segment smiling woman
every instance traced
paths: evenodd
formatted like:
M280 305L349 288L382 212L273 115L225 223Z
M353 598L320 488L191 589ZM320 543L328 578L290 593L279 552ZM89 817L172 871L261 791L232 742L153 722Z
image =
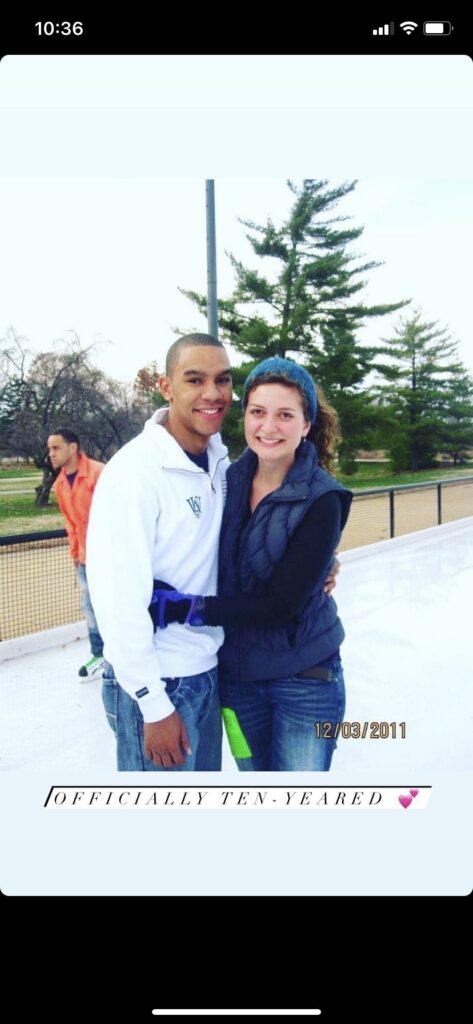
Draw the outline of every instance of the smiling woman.
M170 579L155 581L150 614L160 631L175 623L192 628L224 626L225 640L219 651L219 694L230 747L240 771L329 771L338 733L335 724L343 721L345 702L344 680L339 648L345 635L331 592L335 552L348 517L352 496L329 472L336 433L336 417L305 368L291 360L271 356L252 369L243 387L244 430L248 448L226 472L227 493L220 534L218 595L179 591ZM314 733L314 722L335 723L330 742ZM176 381L175 394L184 395L178 375L180 363L169 383ZM206 402L214 401L215 381L210 375ZM197 357L185 350L186 359ZM271 1016L274 1011L254 1011Z

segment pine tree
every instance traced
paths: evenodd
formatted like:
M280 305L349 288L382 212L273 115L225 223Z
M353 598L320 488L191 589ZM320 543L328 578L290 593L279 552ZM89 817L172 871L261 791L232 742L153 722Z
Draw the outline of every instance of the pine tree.
M365 377L370 372L374 349L359 344L355 334L367 318L384 316L403 307L410 300L374 306L364 306L360 295L365 283L360 276L382 264L372 261L360 264L356 255L347 248L361 236L363 229L345 225L348 216L327 216L341 200L356 188L356 180L330 189L327 181L305 180L300 188L288 180L288 186L294 198L288 217L278 229L270 218L264 225L241 220L250 233L246 235L256 256L273 262L273 276L247 267L229 253L236 276L236 286L230 298L219 300L219 321L223 337L238 351L250 358L251 362L244 364L245 373L255 362L272 355L301 359L321 383L340 415L347 463L352 465L355 447L369 445L370 429L368 403L360 397ZM207 298L193 291L180 289L206 316ZM380 415L379 410L372 410L373 421Z
M459 363L454 366L450 380L442 391L439 407L439 412L442 418L442 428L441 451L450 455L455 466L464 461L470 454L473 448L473 380L471 374Z
M458 360L458 344L450 338L446 328L440 329L437 322L424 322L417 310L411 319L401 319L393 337L384 340L382 352L389 357L386 363L377 362L376 369L389 383L377 386L379 400L387 415L387 428L388 446L395 471L408 469L414 471L432 466L447 434L448 410L458 373L464 371Z

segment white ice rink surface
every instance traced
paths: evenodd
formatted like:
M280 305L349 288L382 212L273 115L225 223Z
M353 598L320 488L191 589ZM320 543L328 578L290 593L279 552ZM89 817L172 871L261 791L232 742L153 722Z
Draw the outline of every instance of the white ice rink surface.
M342 648L347 693L346 722L397 723L397 739L340 739L331 765L337 774L357 782L365 768L373 778L379 770L403 769L402 776L425 783L434 771L465 771L470 765L471 705L471 635L473 631L473 518L460 521L341 554L342 567L335 595L347 636ZM29 769L69 769L77 772L93 768L97 782L115 768L115 741L102 709L99 680L81 685L76 672L89 655L86 639L8 659L0 663L0 768L4 770ZM229 770L234 765L226 746L223 766ZM405 723L406 739L400 737L399 723Z

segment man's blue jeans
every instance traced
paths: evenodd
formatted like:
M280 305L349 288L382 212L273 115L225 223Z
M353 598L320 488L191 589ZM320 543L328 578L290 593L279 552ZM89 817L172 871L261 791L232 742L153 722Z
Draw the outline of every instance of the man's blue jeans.
M220 681L221 702L230 745L239 769L243 771L328 771L336 743L334 732L335 723L343 721L345 709L345 691L341 659L337 656L330 662L324 662L324 666L332 670L332 680L328 682L310 678L294 677L263 682L235 683L225 679Z
M86 621L92 655L99 657L103 655L103 641L100 634L92 605L87 581L86 568L85 564L79 563L76 568L79 585L81 589L82 601L82 607Z
M144 753L144 721L137 701L130 697L117 681L111 665L105 661L103 675L102 696L109 723L115 733L117 741L117 767L119 771L220 771L222 754L222 729L216 668L194 676L163 679L166 685L166 692L183 720L187 729L192 755L186 755L184 765L170 768L155 765Z

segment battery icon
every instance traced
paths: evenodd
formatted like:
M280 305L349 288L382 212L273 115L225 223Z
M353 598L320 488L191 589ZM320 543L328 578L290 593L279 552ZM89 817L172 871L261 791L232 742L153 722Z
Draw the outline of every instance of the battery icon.
M452 28L451 22L445 21L441 21L439 22L425 22L423 25L423 33L426 35L450 35Z

